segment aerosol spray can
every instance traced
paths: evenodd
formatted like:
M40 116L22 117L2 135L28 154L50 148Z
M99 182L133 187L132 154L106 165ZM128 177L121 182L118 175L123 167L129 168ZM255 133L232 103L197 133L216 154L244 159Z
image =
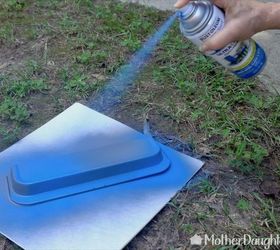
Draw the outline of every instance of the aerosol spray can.
M223 28L225 23L225 17L223 11L208 1L192 1L178 12L180 24L180 29L184 36L198 46L201 46L205 40L211 37ZM207 52L207 55L211 57L240 78L247 79L258 75L264 67L266 63L266 55L262 47L252 39L241 42L232 42L225 47L216 51Z

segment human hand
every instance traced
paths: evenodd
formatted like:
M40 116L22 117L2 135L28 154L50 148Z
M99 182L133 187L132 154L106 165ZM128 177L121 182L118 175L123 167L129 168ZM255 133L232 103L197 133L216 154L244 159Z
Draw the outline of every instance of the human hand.
M190 2L192 0L178 0L174 6L176 8L181 8Z
M202 51L208 51L220 49L224 47L230 43L236 41L242 41L247 39L251 37L258 32L269 28L267 20L267 8L263 8L267 5L253 0L212 0L213 4L224 10L225 14L225 25L223 29L215 34L214 36L206 40L202 47ZM175 5L176 8L180 8L190 2L190 0L179 0Z

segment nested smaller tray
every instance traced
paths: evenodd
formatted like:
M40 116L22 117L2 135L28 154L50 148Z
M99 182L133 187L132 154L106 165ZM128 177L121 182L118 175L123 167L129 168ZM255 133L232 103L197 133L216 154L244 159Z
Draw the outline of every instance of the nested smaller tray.
M7 179L11 200L19 204L26 205L30 205L84 192L119 184L161 173L167 170L170 166L170 160L166 157L159 144L149 137L141 136L142 137L119 141L114 141L109 145L93 149L84 149L79 152L75 151L70 153L57 152L53 153L39 152L23 157L16 162L12 162L11 170Z

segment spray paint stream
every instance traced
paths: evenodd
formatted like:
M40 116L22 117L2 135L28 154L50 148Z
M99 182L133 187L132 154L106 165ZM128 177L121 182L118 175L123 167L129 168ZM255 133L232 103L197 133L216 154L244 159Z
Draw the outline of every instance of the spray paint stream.
M94 98L91 98L88 103L88 107L95 109L96 111L103 112L110 109L120 102L123 94L132 86L134 81L142 69L152 56L152 52L155 50L156 46L160 41L164 35L169 29L175 20L176 18L176 13L167 19L163 24L150 39L146 41L141 49L133 55L128 64L121 67L117 73Z

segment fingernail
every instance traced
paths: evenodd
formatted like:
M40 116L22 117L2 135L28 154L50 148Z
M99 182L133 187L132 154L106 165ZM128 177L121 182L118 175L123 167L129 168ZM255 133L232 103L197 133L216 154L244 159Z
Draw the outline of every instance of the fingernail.
M207 48L205 44L204 44L200 46L199 49L201 52L206 52L207 50Z

